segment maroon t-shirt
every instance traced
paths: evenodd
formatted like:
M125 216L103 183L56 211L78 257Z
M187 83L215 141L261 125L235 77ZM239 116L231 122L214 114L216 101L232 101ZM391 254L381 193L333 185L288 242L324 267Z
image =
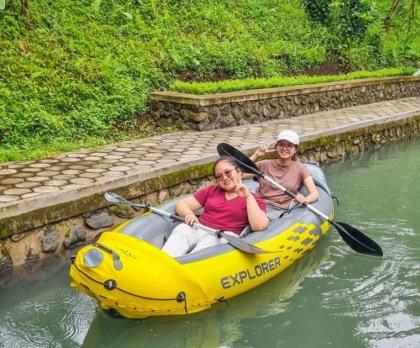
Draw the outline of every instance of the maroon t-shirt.
M249 223L247 213L246 197L237 197L230 200L226 200L225 191L214 185L202 189L193 194L193 197L203 206L204 210L203 214L199 218L200 223L204 225L215 229L234 232L239 234ZM265 204L261 198L257 195L254 195L257 203L261 210L265 212L266 210Z

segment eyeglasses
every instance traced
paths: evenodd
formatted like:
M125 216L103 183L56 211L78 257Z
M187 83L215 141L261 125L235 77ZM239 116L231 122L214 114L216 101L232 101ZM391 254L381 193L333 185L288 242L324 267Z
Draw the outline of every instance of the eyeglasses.
M214 176L217 181L219 181L223 180L224 176L228 177L226 178L231 178L233 171L237 169L237 167L223 171L223 173L217 174Z
M278 146L284 148L295 148L296 145L292 144L294 143L286 142L277 142L276 146Z

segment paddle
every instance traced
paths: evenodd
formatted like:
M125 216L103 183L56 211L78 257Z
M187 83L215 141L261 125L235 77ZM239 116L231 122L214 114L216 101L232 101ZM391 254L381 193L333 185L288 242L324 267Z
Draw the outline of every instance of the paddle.
M383 256L383 252L380 246L375 242L357 229L350 225L342 222L336 222L310 204L304 204L309 210L331 223L337 230L344 241L354 250L360 253L378 256ZM241 152L229 144L222 143L217 146L217 150L220 155L226 155L233 158L244 172L254 174L266 180L275 187L278 188L295 199L296 194L288 190L283 186L261 172L255 164L254 162Z
M267 251L247 242L244 240L221 231L213 229L198 223L194 223L193 227L197 228L221 238L221 237L225 238L228 243L237 249L251 254L255 254L272 253L269 251ZM112 192L106 192L104 195L106 201L112 204L135 207L146 209L146 211L152 211L152 212L172 219L178 221L184 222L184 218L180 216L172 214L151 206L147 204L143 204L133 203L116 194Z

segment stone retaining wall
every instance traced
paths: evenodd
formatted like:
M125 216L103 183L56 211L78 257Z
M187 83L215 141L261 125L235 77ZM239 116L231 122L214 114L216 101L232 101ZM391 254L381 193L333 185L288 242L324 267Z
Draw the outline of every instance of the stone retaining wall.
M172 92L154 92L151 96L151 108L153 117L163 125L183 124L187 123L193 128L200 130L209 130L270 120L303 115L323 111L401 98L420 96L420 77L385 78L365 79L301 86L253 90L210 95L196 95Z
M63 255L66 251L71 250L95 239L100 233L142 213L113 207L107 207L99 193L85 201L87 210L90 204L92 211L82 215L71 217L62 221L49 220L45 226L9 236L0 239L0 276L11 273L15 266L25 264L36 264L36 261L55 255ZM323 165L361 154L366 151L379 148L385 144L399 141L420 135L420 115L408 119L371 126L353 131L314 139L304 139L300 148L300 160L314 160ZM206 185L211 181L211 163L204 165L188 167L171 174L157 178L153 181L132 186L122 187L117 192L138 202L147 202L153 205L161 203L171 198L194 191L199 187ZM255 150L250 148L243 151L250 154ZM188 176L188 170L193 174ZM102 209L92 210L99 207Z

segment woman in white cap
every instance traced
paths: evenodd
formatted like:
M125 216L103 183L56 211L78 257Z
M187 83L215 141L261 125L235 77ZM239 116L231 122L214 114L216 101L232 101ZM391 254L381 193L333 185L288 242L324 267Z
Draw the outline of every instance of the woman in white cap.
M259 192L267 205L280 209L284 211L291 208L294 198L299 204L307 203L311 203L317 200L319 195L310 172L306 166L297 160L296 155L299 144L299 137L297 133L291 130L284 130L279 133L274 150L268 150L268 145L261 146L250 158L254 161L269 152L277 151L278 158L265 160L256 162L257 167L265 174L281 184L289 190L297 194L295 198L291 197L277 188L273 187L265 179L259 179ZM306 197L299 193L298 190L303 184L309 193Z

